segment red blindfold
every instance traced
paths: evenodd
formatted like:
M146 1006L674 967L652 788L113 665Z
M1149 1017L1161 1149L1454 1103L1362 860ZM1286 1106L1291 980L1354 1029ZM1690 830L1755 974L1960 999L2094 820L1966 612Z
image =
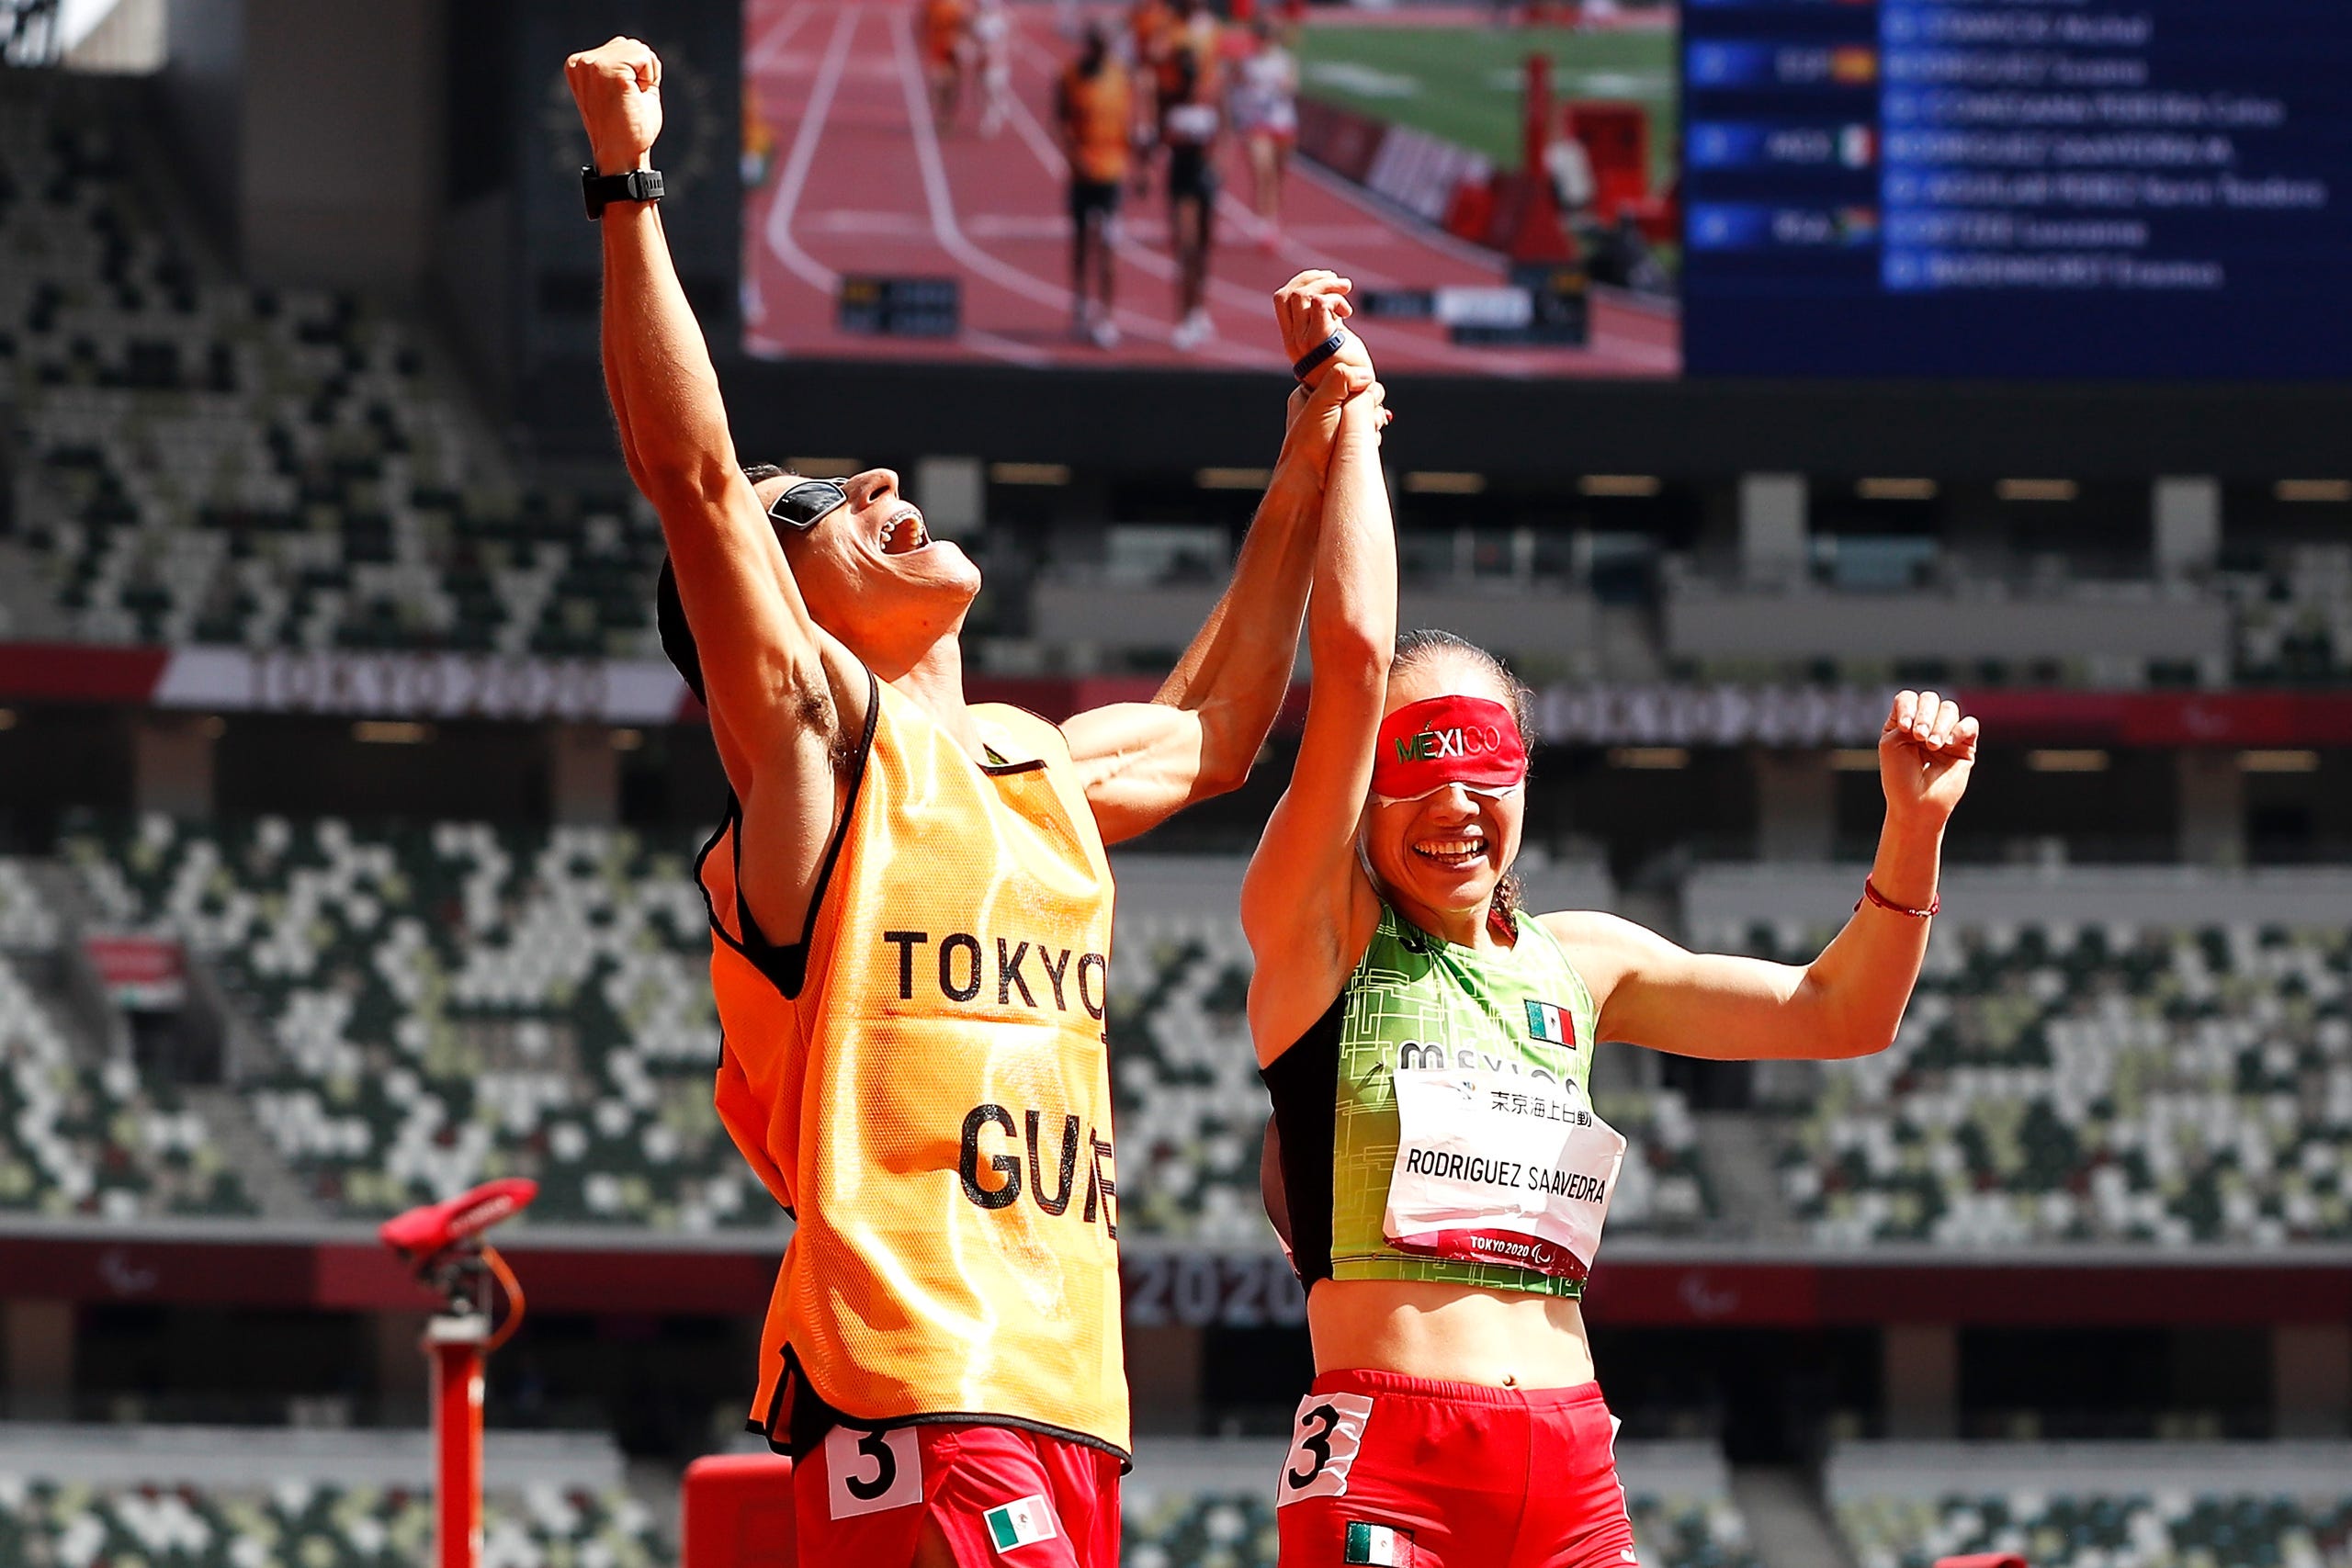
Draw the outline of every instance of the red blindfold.
M1387 803L1418 799L1453 783L1485 795L1503 795L1525 783L1528 761L1511 709L1494 700L1449 694L1410 704L1387 716L1380 727L1372 778L1373 795Z

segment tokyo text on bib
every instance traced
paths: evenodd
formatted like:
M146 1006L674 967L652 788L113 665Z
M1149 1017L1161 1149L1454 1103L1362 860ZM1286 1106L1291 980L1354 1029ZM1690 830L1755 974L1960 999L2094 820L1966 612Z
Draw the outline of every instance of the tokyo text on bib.
M1394 1075L1401 1138L1388 1189L1384 1230L1398 1251L1456 1261L1509 1265L1579 1281L1589 1272L1627 1141L1595 1113L1577 1089L1482 1069L1408 1068Z

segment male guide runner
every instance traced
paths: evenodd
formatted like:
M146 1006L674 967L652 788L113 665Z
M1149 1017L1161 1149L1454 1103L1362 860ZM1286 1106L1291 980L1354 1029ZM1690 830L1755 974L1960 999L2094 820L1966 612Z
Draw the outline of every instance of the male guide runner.
M1352 367L1294 396L1278 469L1227 594L1154 701L1093 709L1057 727L1013 708L965 703L957 636L979 577L954 543L934 541L887 468L832 482L739 466L712 367L664 243L649 167L661 124L660 62L641 42L620 38L566 62L596 163L582 177L603 225L605 370L625 460L662 519L675 596L663 614L663 645L705 700L733 800L699 867L714 930L713 978L725 1038L716 1100L732 1137L797 1225L769 1309L752 1426L793 1454L797 1548L807 1562L970 1563L1020 1546L1024 1564L1114 1564L1119 1475L1129 1438L1118 1311L1115 1183L1102 1023L1113 888L1103 849L1244 778L1286 690L1311 568L1325 467L1345 400L1370 378ZM1328 338L1345 310L1346 280L1304 273L1277 298L1294 355Z
M1056 86L1057 120L1069 170L1069 213L1072 224L1071 273L1073 334L1109 350L1120 341L1114 316L1115 258L1113 248L1121 194L1129 169L1134 107L1128 73L1111 57L1105 25L1098 20L1088 25L1078 58L1066 67Z

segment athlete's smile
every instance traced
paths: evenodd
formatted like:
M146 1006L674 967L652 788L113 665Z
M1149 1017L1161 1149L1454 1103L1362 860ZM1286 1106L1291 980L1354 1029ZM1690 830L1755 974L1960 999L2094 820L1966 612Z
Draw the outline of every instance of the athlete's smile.
M1475 832L1420 840L1411 846L1418 856L1453 869L1464 868L1485 857L1486 841L1482 834Z

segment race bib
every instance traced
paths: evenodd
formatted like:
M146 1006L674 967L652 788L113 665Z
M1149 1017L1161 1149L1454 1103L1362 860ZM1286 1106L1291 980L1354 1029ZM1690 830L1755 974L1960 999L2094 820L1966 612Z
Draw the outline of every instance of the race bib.
M1505 1264L1573 1280L1584 1280L1590 1269L1627 1141L1592 1111L1580 1089L1516 1075L1476 1069L1404 1068L1394 1075L1401 1138L1388 1189L1384 1231L1390 1245L1401 1252L1462 1262Z
M840 1520L915 1505L923 1500L920 1441L916 1431L907 1426L869 1432L837 1425L827 1433L822 1447L830 1519Z
M1284 1462L1277 1491L1277 1507L1311 1497L1345 1495L1348 1479L1362 1445L1374 1404L1370 1396L1338 1393L1320 1394L1311 1393L1301 1401L1295 1418L1294 1440Z

